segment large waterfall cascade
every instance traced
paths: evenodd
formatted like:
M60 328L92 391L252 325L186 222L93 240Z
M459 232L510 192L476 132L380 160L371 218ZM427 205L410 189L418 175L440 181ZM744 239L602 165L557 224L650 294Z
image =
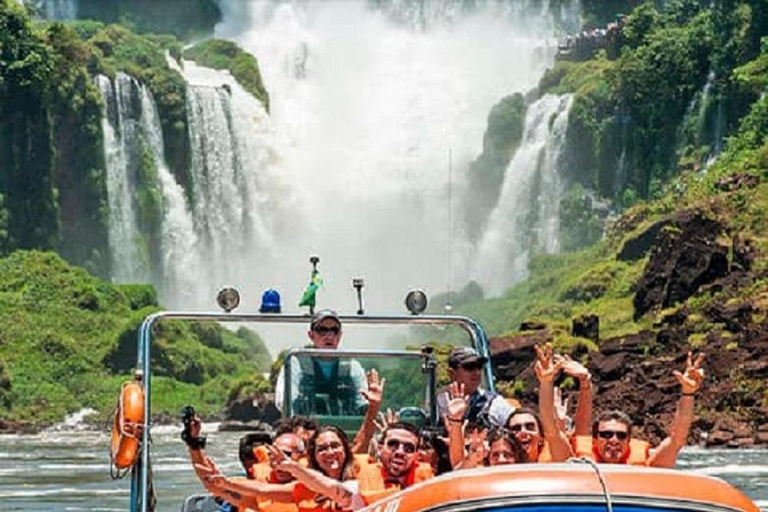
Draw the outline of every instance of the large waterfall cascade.
M187 102L192 160L191 169L194 223L199 239L197 252L206 265L196 277L199 296L207 298L198 305L209 305L217 288L230 282L243 286L243 278L254 277L254 271L271 258L276 243L274 237L276 232L289 232L291 227L278 224L293 214L292 196L279 171L280 153L271 121L262 104L243 89L229 73L198 66L186 60L183 67L188 84Z
M355 306L351 278L366 278L366 302L370 311L394 311L409 288L419 286L431 293L444 292L447 282L463 283L472 277L474 251L458 222L450 223L449 189L458 199L465 190L467 167L480 151L489 109L507 94L532 89L553 57L552 24L539 12L532 16L514 10L515 2L479 2L474 10L462 10L457 2L386 2L381 10L363 2L245 2L222 0L223 19L216 36L231 39L257 56L271 99L271 117L283 151L280 168L295 193L300 216L292 233L274 231L275 257L259 262L254 295L270 284L285 292L287 307L293 307L308 276L308 255L318 253L326 283L320 302L352 311ZM411 11L396 10L418 4L418 23L412 23ZM448 182L449 153L453 161L452 183Z
M546 95L528 107L521 145L507 168L500 198L497 207L491 214L486 231L479 243L478 254L475 271L477 279L489 295L500 296L511 284L526 277L529 258L532 250L551 253L558 251L559 215L559 200L562 190L558 169L564 146L568 114L572 100L572 95L555 96Z
M366 278L366 308L372 312L393 312L408 289L418 286L433 294L477 278L490 294L500 294L513 280L522 278L530 249L523 234L531 230L509 221L527 219L536 224L536 248L557 251L557 202L550 199L560 185L556 171L569 98L546 97L529 107L525 141L507 170L502 197L477 248L471 244L458 221L458 205L466 191L466 172L481 148L489 109L506 95L532 89L554 56L552 24L542 11L532 15L503 2L478 3L473 9L439 8L438 3L420 2L418 21L398 1L375 8L364 2L247 2L221 0L224 21L217 27L217 37L231 39L256 56L271 99L271 114L241 88L228 72L209 70L184 61L182 71L189 85L187 99L191 155L190 188L185 195L162 161L162 138L151 96L143 97L141 124L158 164L158 180L163 196L161 280L147 270L140 252L133 256L125 248L137 234L132 202L118 200L133 184L125 179L110 192L110 242L116 264L114 279L119 282L155 278L163 303L171 307L213 307L213 294L225 283L240 287L246 309L255 310L262 290L272 286L284 294L284 311L294 311L309 274L308 256L319 253L325 284L319 295L320 306L332 306L344 312L356 309L352 277ZM104 118L109 165L127 159L120 121ZM548 201L527 204L525 213L516 197L526 197L535 186ZM105 95L118 95L102 77L99 82ZM557 116L551 130L546 130L551 115Z

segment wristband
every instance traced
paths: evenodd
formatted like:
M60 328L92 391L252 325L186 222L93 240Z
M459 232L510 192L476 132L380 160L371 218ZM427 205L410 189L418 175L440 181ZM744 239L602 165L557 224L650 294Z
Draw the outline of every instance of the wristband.
M682 393L681 395L684 397L692 397L696 395L696 392L692 392L690 393Z
M447 418L449 422L460 423L464 421L463 418L456 419L449 416Z
M205 449L207 440L206 437L192 437L190 433L184 430L181 435L182 440L186 443L189 448L196 450Z

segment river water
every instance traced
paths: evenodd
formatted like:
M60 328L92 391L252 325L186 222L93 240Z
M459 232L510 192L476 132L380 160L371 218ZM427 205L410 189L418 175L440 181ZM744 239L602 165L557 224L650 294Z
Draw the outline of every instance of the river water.
M130 483L128 479L113 481L110 477L108 454L109 439L106 432L48 432L31 436L13 435L0 437L0 511L48 512L77 511L125 511L129 507ZM679 458L678 467L722 478L746 493L764 512L768 512L768 449L724 450L708 450L691 448L685 450ZM155 483L159 491L158 512L179 512L185 496L203 491L189 464L185 447L178 437L179 428L159 427L154 430L153 461ZM208 452L216 459L226 474L235 475L240 473L237 451L239 435L235 433L208 432Z

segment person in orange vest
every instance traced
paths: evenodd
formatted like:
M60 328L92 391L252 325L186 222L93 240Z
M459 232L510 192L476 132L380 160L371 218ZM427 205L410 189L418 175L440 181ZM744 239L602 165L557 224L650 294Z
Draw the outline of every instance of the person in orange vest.
M647 442L632 438L632 422L628 415L620 411L608 411L601 414L594 423L592 437L576 436L574 445L577 456L592 458L601 463L626 464L673 468L679 452L686 443L693 417L694 398L701 386L704 376L704 371L701 367L705 357L702 352L694 359L693 354L688 352L685 372L673 371L674 375L682 387L682 394L678 404L670 435L661 442L658 447L652 450Z
M355 505L353 499L357 492L355 481L344 482L351 475L351 462L353 457L347 437L338 427L327 425L320 428L310 441L308 449L309 455L309 467L305 467L297 461L287 457L281 450L274 446L269 446L270 460L275 469L291 474L294 480L283 483L277 483L226 477L210 458L196 465L196 471L210 492L242 508L258 509L265 499L275 503L294 505L299 512L340 511L350 510L354 507L362 507L362 502Z
M540 384L539 389L539 415L527 408L516 409L508 418L505 423L505 428L515 437L527 454L529 462L563 462L573 455L570 443L566 433L558 424L558 418L555 412L555 395L554 380L563 367L563 362L555 363L552 347L549 343L543 347L535 346L537 358L534 368Z
M379 453L380 462L364 464L360 467L357 478L360 496L365 505L369 505L414 484L431 478L433 474L431 465L418 462L420 436L419 431L414 425L403 422L396 422L388 425L383 433Z

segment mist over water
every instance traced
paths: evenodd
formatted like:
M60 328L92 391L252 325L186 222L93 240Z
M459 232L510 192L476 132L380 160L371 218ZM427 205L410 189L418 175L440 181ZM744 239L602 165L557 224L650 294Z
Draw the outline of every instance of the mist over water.
M471 278L473 251L463 231L458 209L469 162L480 153L489 109L507 94L532 89L553 57L552 25L540 10L526 16L515 2L486 2L471 10L461 8L461 3L419 2L392 2L377 10L362 2L246 2L222 0L223 21L217 28L217 37L232 39L256 56L271 98L271 119L278 135L279 167L294 194L296 219L274 232L274 255L241 270L243 291L255 301L263 288L272 285L283 291L286 309L294 309L309 274L308 256L317 252L326 283L318 302L349 312L356 310L351 277L364 277L366 302L369 312L396 312L407 289L418 286L432 294L445 291L450 282L459 288ZM449 189L455 200L449 206Z

